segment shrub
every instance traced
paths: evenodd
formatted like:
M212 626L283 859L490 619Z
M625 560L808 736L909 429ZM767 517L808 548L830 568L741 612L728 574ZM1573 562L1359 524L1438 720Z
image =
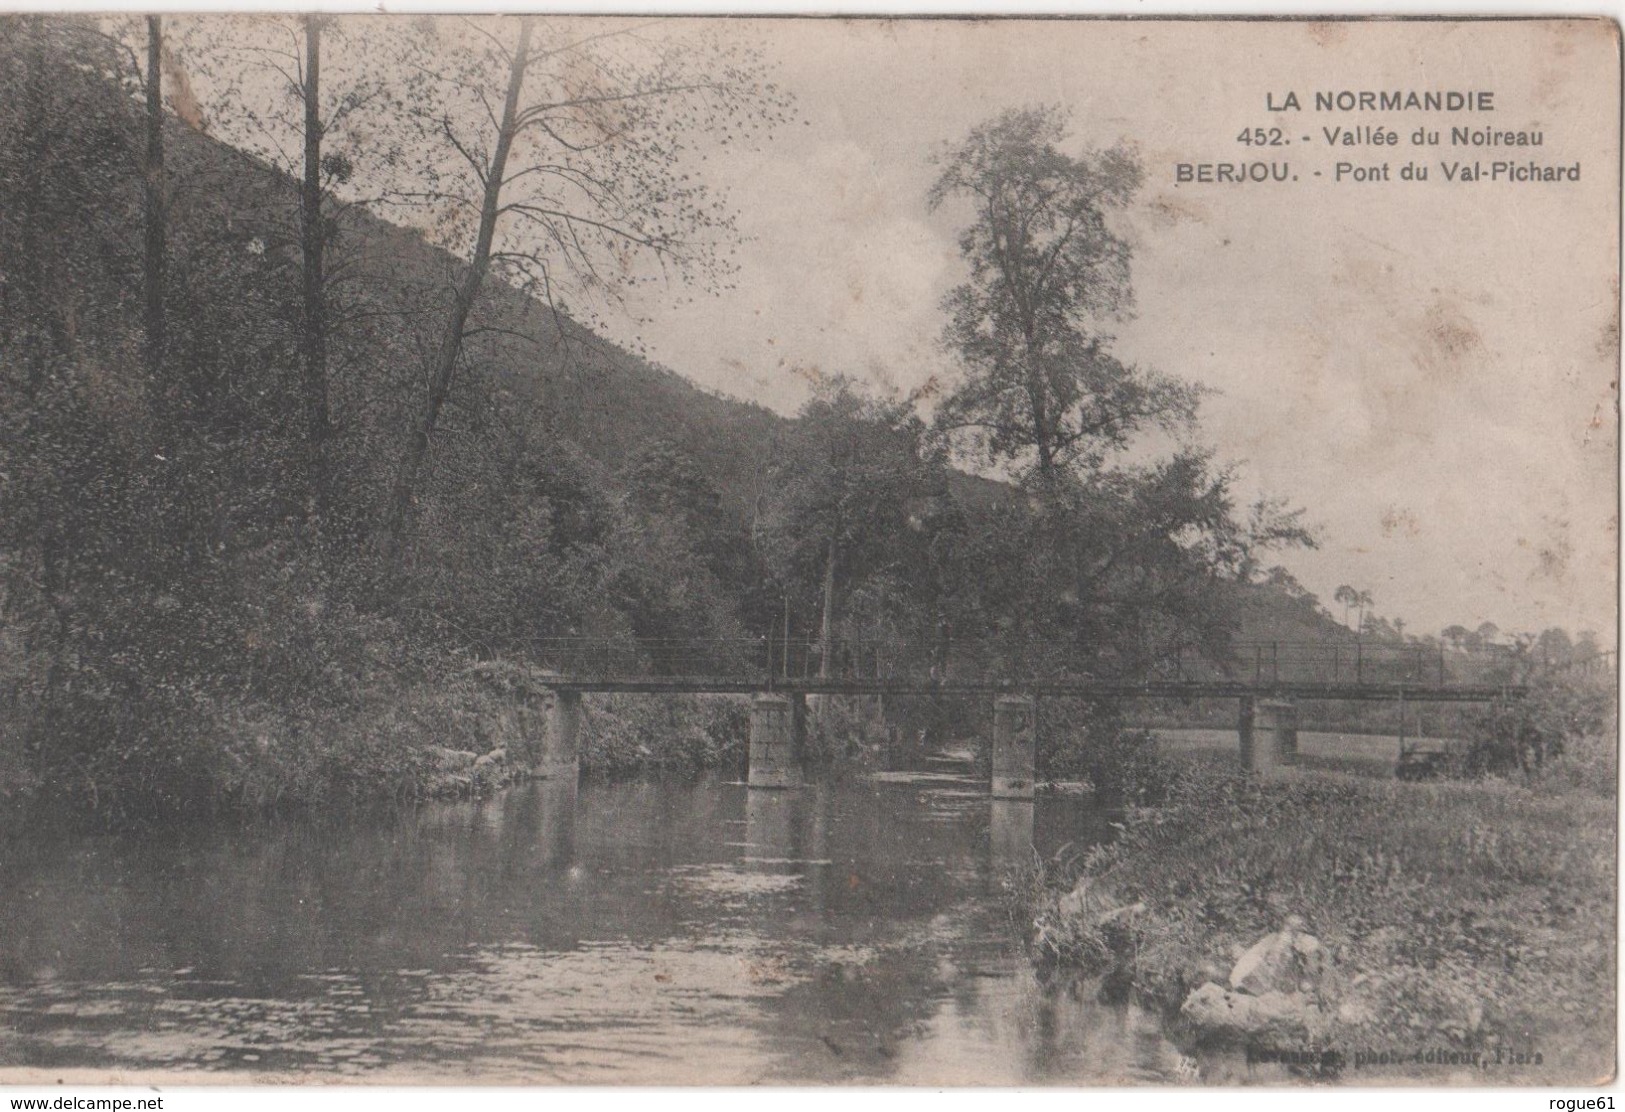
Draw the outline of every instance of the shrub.
M882 746L887 742L888 726L881 714L874 698L858 696L825 696L821 705L813 704L808 707L804 757L810 763L827 763L859 757Z
M608 695L584 701L580 753L582 767L593 771L620 772L654 768L701 769L744 766L749 734L749 705L745 700L730 696L696 695L684 696Z
M1607 727L1612 707L1610 692L1566 683L1550 681L1536 685L1522 698L1502 700L1469 717L1467 743L1460 762L1468 774L1506 775L1515 772L1534 775L1584 737L1601 735Z
M1100 797L1114 803L1152 804L1166 795L1171 774L1157 747L1156 739L1149 731L1125 729L1120 704L1050 699L1040 701L1038 769L1040 777L1051 783L1069 779L1086 779Z
M1166 796L1172 781L1172 769L1159 751L1157 739L1149 730L1121 730L1094 747L1088 763L1088 774L1098 796L1111 803L1150 806L1161 802Z
M193 690L168 686L144 690L88 683L58 695L51 703L46 721L36 736L34 760L44 801L65 804L93 824L111 827L190 820L214 807L222 757L221 738L208 701Z
M1595 986L1613 977L1614 860L1611 840L1598 834L1612 822L1612 803L1554 781L1403 784L1393 781L1305 776L1262 781L1215 762L1175 761L1180 770L1163 807L1128 808L1113 843L1091 849L1076 873L1061 868L1033 893L1034 960L1042 970L1065 966L1126 983L1142 998L1172 1010L1202 981L1222 982L1240 952L1296 915L1327 950L1330 967L1321 987L1336 1041L1351 1046L1400 1031L1453 1048L1507 1045L1540 1031L1552 1062L1567 1054L1565 1069L1580 1071L1579 1062L1612 1063L1612 1027L1595 1023Z

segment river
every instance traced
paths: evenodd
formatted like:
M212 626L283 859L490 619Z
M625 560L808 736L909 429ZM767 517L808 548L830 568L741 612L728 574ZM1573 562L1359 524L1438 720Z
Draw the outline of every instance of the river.
M280 822L164 835L11 840L0 859L0 1063L7 1071L186 1075L218 1083L302 1075L331 1080L608 1083L885 1082L924 1084L1089 1084L1176 1080L1182 1061L1148 1014L1037 984L1005 906L1011 871L1032 853L1071 853L1101 838L1110 819L1081 796L1046 797L1033 804L995 802L962 768L828 776L796 791L756 791L717 777L532 782L483 801L430 805L390 819Z

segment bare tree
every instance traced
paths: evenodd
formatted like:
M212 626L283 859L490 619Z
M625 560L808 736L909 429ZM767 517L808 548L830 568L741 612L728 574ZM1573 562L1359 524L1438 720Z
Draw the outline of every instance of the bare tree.
M426 26L437 41L434 75L419 75L435 90L408 107L421 131L423 182L392 194L394 203L414 210L433 238L466 257L469 266L457 284L386 510L387 549L398 554L432 442L471 335L495 326L474 321L482 292L491 276L551 306L561 348L575 339L566 314L591 324L605 305L623 305L626 287L675 278L713 287L729 272L723 249L733 240L733 215L699 173L700 148L741 142L783 116L788 101L769 83L755 54L713 31L648 22L547 21L547 42L535 46L536 20L522 18L510 43L504 21L440 21Z
M323 18L313 13L303 16L305 57L300 96L304 113L303 136L303 170L300 193L302 344L301 359L306 421L306 450L312 514L319 525L325 519L329 498L328 442L331 435L327 374L327 322L324 277L325 231L322 208L324 190L322 156L323 123L320 96L321 39Z
M391 554L398 552L407 514L429 444L451 387L470 312L486 277L501 200L501 191L518 122L519 102L529 61L532 20L521 19L516 45L510 57L508 82L492 155L482 168L474 156L466 155L447 118L446 134L477 170L483 185L479 223L469 267L457 289L430 376L427 402L419 420L415 423L390 498L388 538Z
M212 122L225 136L299 181L295 219L286 232L287 241L298 245L300 397L305 459L305 518L318 532L327 518L333 494L333 441L336 434L330 403L332 371L329 352L335 321L331 295L336 284L351 275L345 267L333 267L328 251L338 217L348 206L370 201L359 188L349 188L364 164L373 190L382 190L400 138L390 123L404 97L397 78L407 37L391 26L370 26L364 35L346 35L346 23L333 17L309 14L196 21L187 26L183 47L188 67L206 85ZM330 39L342 48L337 81L329 81L324 64ZM195 127L204 125L200 105L182 112Z

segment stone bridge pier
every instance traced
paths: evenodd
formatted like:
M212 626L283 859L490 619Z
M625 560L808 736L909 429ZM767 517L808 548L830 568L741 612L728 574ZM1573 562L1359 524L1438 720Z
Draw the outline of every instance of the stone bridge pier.
M1030 865L1033 859L1036 804L1030 799L995 798L991 801L989 821L989 843L991 862L997 874L1005 870Z
M575 847L575 833L579 784L573 776L540 780L537 785L540 813L538 817L535 844L543 864L551 868L567 867L574 863Z
M1266 774L1278 766L1296 764L1298 760L1297 705L1291 701L1276 699L1257 699L1252 696L1243 696L1240 700L1238 731L1240 739L1240 756L1243 767L1251 772Z
M751 709L748 766L748 783L750 787L780 789L800 787L803 781L803 755L806 727L805 696L773 693L755 695Z
M991 784L992 795L997 799L1033 799L1036 774L1037 714L1037 699L1029 695L1001 695L995 699Z
M755 695L751 709L747 783L750 787L780 789L802 787L807 714L804 695L769 692ZM991 793L996 799L1033 800L1036 778L1037 698L1027 695L1001 695L995 701L991 780Z
M579 775L578 741L581 715L581 692L568 689L554 689L547 717L547 726L543 740L541 759L537 771L539 776L546 779L567 779L574 783Z

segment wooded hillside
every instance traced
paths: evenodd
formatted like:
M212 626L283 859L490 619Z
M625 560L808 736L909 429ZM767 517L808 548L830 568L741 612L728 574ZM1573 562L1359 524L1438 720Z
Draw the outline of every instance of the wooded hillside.
M1173 652L1223 653L1241 623L1325 631L1314 609L1251 586L1263 549L1311 540L1293 515L1267 502L1238 513L1226 473L1201 449L1135 467L1115 455L1140 427L1194 422L1196 393L1173 377L1118 364L1079 312L1093 281L1127 286L1126 255L1103 271L1084 256L1026 342L1055 350L1038 379L977 378L1011 327L1007 281L975 261L944 340L946 372L959 360L962 384L935 419L837 376L824 383L796 421L701 390L579 325L519 265L472 284L469 260L332 193L336 180L367 171L412 176L393 152L371 168L326 153L307 131L305 180L209 137L156 101L150 61L164 50L161 21L147 21L149 64L101 23L16 15L0 38L0 578L7 763L50 791L120 815L244 796L269 764L282 793L367 792L367 782L463 727L479 699L465 673L480 658L536 659L545 638L762 640L784 626L828 646L845 637L884 638L926 657L974 641L1014 668L1047 672L1145 667ZM962 172L1059 141L1065 121L1042 113L990 122ZM1073 221L1131 195L1139 171L1111 152L1115 194L1077 193ZM532 93L522 34L517 49L492 54L517 104ZM1031 404L1040 421L988 440L973 432ZM712 117L681 117L686 143L726 132ZM641 186L656 217L678 187L659 177ZM755 73L745 62L720 61L715 82ZM1026 161L1092 180L1086 163ZM668 127L658 114L624 118L626 130ZM323 23L302 20L308 62ZM964 471L993 465L1011 478L998 484ZM311 65L296 92L320 104ZM548 139L521 152L541 168ZM636 231L663 250L668 232Z

